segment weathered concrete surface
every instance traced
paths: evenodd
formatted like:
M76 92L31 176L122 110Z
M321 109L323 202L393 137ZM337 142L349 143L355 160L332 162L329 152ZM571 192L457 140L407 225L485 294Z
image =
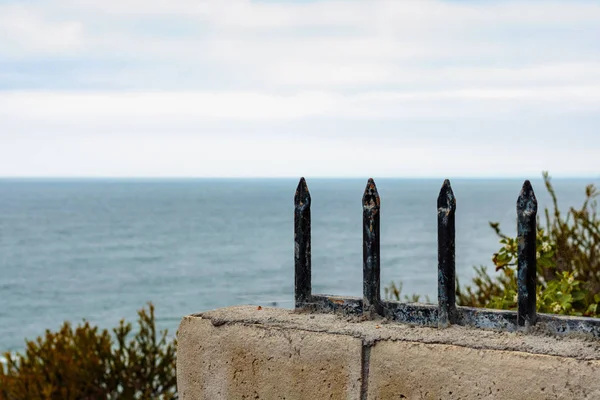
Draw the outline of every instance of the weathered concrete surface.
M600 361L580 361L575 359L510 351L474 349L450 345L383 341L377 343L371 351L368 386L368 399L474 399L600 399L600 386L597 379L600 374Z
M220 309L183 318L178 335L178 388L182 399L398 399L472 399L485 398L508 399L514 398L537 399L600 399L600 341L586 338L570 337L560 338L531 334L486 331L457 327L442 329L408 326L384 321L362 321L330 314L303 314L289 310L245 306Z
M215 327L210 318L186 317L181 323L178 335L178 356L177 360L178 382L178 391L182 399L320 399L360 399L362 343L360 339L345 335L337 335L249 324L227 324Z

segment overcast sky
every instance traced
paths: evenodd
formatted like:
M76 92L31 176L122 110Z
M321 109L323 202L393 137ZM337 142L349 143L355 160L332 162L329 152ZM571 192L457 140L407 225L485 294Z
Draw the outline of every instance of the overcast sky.
M600 1L457 1L409 0L376 1L124 0L0 0L0 176L176 176L187 177L298 176L450 177L513 176L538 178L543 169L555 176L600 176Z

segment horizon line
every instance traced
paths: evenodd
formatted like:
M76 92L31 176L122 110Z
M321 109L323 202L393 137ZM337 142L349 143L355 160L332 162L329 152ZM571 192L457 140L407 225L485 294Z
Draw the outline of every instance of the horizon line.
M447 176L381 176L373 175L351 176L312 176L308 175L300 176L232 176L155 176L32 176L0 176L0 180L255 180L259 179L270 180L281 180L298 179L302 178L309 179L335 179L339 180L346 179L400 179L411 180L478 179L503 180L510 179L542 179L541 173L534 177L529 175L487 176L472 176L467 175ZM551 179L600 179L600 175L554 175L550 174Z

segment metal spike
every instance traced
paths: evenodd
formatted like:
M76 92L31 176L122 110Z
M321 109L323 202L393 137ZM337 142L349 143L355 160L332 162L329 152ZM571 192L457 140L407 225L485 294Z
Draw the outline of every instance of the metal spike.
M447 178L443 184L437 202L438 209L437 213L438 219L438 306L439 318L438 327L444 327L457 322L457 317L455 283L455 222L456 200L449 180Z
M311 216L310 210L311 198L305 179L301 178L297 187L294 199L294 239L295 243L294 250L295 272L295 307L300 308L310 301L311 295Z
M537 319L536 308L536 286L537 282L536 271L537 259L536 261L537 207L537 201L530 181L526 180L519 195L517 202L518 258L517 278L518 288L518 326L534 325Z
M363 311L366 313L376 313L381 315L383 313L380 295L380 199L374 180L370 178L366 186L362 201L363 209Z

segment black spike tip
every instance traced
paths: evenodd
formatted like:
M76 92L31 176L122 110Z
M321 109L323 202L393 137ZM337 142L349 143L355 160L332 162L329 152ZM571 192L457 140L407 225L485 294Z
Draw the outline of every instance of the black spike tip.
M438 209L442 209L448 211L456 211L456 200L449 180L447 178L443 184L438 197L437 203Z
M523 185L517 201L517 211L525 216L536 215L538 206L536 197L532 186L530 181L526 180Z
M298 207L302 207L309 206L311 201L311 197L308 189L306 181L303 176L300 180L295 193L294 200L294 204Z
M369 178L365 189L362 201L365 208L379 208L380 204L380 199L375 182L372 178Z

